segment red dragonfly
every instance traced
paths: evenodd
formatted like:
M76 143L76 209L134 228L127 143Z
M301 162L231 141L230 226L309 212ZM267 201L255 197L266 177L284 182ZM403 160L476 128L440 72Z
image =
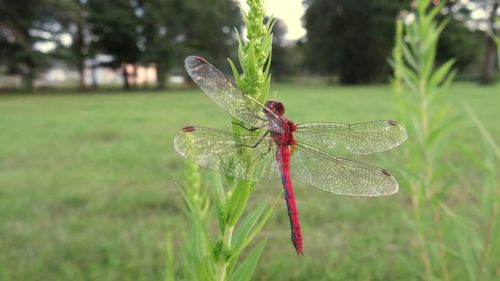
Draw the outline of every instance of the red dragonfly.
M193 162L231 177L252 181L256 181L279 174L282 180L291 228L291 239L298 255L303 253L302 238L299 220L290 173L290 168L301 182L338 195L372 197L392 195L398 191L398 184L394 177L386 170L370 165L337 157L325 152L321 148L332 148L338 143L343 144L353 154L367 154L385 151L397 146L406 140L407 136L405 129L394 121L378 121L355 124L329 123L311 123L297 124L284 117L285 107L280 101L268 101L264 104L244 93L218 70L201 57L190 56L185 59L185 68L192 79L213 101L224 109L232 116L240 121L240 126L250 131L262 130L260 134L240 135L203 127L187 126L175 136L174 145L178 153Z

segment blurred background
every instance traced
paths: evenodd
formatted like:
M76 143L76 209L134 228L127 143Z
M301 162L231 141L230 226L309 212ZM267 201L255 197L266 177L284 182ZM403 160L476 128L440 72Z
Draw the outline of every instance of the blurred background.
M182 212L182 199L174 183L185 178L184 161L173 151L172 140L179 128L193 124L224 129L231 127L227 116L193 85L183 68L184 57L195 53L230 75L227 58L237 61L237 33L245 35L240 7L245 11L244 1L215 0L0 0L0 265L0 280L163 280L165 270L165 233L170 230L178 240L188 228ZM498 46L494 43L500 32L500 0L458 0L445 3L437 19L449 20L440 37L435 55L436 66L454 58L457 74L443 108L460 119L449 134L448 142L441 145L438 160L443 169L436 169L447 195L434 202L447 215L461 222L442 222L447 248L449 279L437 277L431 280L500 280L497 202L485 201L499 197L498 154L500 99ZM297 122L326 121L353 123L374 120L403 118L390 82L394 74L389 59L393 53L397 17L411 23L411 1L403 0L267 0L267 14L275 17L271 71L273 80L272 95L286 104L288 117ZM262 235L270 240L253 280L426 280L418 246L419 228L408 218L415 216L408 181L402 180L400 193L390 198L371 200L331 196L298 184L296 196L304 227L305 257L296 257L289 241L289 228L284 205L277 208ZM354 158L396 170L396 177L404 177L397 165L404 165L413 156L396 149L378 157ZM281 192L278 180L259 184L251 201L254 205ZM463 229L476 230L471 235L461 236ZM482 192L485 185L492 186L493 193ZM409 142L418 137L410 134Z
M172 0L128 1L48 0L34 1L1 1L1 34L0 88L5 91L55 88L89 90L110 86L126 89L165 89L168 85L185 82L182 61L188 54L200 54L222 68L227 67L226 58L236 58L236 29L244 34L238 1L176 1ZM307 78L341 84L386 83L390 74L390 68L387 62L394 40L395 19L401 10L410 8L409 1L382 1L375 3L360 1L294 1L283 6L283 1L269 1L267 12L278 19L274 29L273 60L273 76L277 81ZM497 78L496 45L486 32L498 30L499 25L492 16L498 3L486 1L453 1L442 10L443 15L451 14L451 20L441 38L436 61L441 62L455 57L459 68L459 80L478 81L492 84Z

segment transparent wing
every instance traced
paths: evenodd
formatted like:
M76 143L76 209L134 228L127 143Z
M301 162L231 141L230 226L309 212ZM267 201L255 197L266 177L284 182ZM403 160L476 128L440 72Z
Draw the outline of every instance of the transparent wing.
M404 128L399 124L393 121L378 121L354 124L330 123L307 123L298 125L294 136L298 141L302 141L308 143L322 145L332 148L338 143L344 144L349 151L355 154L367 154L385 151L397 146L404 142L407 138L407 134Z
M301 144L297 144L295 150L292 155L290 162L292 172L301 182L338 195L373 197L390 195L398 192L398 184L394 177L385 170L374 166L341 158L329 154L307 145Z
M268 110L263 104L251 97L245 94L235 86L233 82L229 80L216 68L207 62L204 58L196 56L188 56L185 61L185 67L188 73L195 83L217 104L225 110L232 116L242 122L248 128L261 127L265 126L267 119L264 110Z
M177 152L185 158L199 165L232 177L253 181L257 181L265 177L271 177L277 174L277 168L274 160L275 146L268 137L256 136L241 136L226 132L208 128L190 126L182 129L176 136L174 140L174 146Z

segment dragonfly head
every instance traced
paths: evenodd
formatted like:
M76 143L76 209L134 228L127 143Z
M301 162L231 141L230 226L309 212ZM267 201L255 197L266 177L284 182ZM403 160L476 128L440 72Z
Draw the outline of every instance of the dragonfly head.
M266 102L265 106L273 111L273 112L279 116L283 116L283 115L285 112L285 108L283 104L282 103L278 101L273 101L271 100ZM265 111L264 113L266 113Z

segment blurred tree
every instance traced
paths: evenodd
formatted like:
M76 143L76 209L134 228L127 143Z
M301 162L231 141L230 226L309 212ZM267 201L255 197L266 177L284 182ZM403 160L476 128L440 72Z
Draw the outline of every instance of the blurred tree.
M80 76L80 89L85 87L84 73L86 60L92 53L110 55L112 60L100 65L122 71L124 88L130 88L130 69L124 67L132 65L136 69L137 64L153 64L157 67L158 87L163 89L169 69L175 65L182 65L183 59L186 55L196 53L203 55L216 64L227 65L226 58L235 56L230 52L236 44L236 37L233 28L239 28L242 23L240 12L235 2L231 0L112 0L107 1L91 0L0 0L0 71L22 75L25 87L32 88L35 75L55 57L76 65ZM39 48L40 43L50 43L54 54L48 57L46 48ZM63 44L61 38L71 36L71 43Z
M438 43L437 56L437 63L443 63L452 58L457 59L455 64L463 75L471 75L469 73L476 75L476 71L475 66L479 63L482 46L482 36L479 34L469 30L460 22L451 20L447 25L442 33ZM472 71L466 70L472 66L475 67Z
M46 53L56 45L58 37L56 35L62 31L60 26L54 16L53 11L58 9L58 1L54 0L18 0L14 1L4 0L0 0L0 65L5 73L21 75L23 87L29 90L33 89L33 83L37 73L49 65L48 57Z
M140 60L145 64L154 63L157 71L157 88L165 88L167 75L173 65L182 65L184 57L190 54L197 53L205 56L216 64L225 64L231 47L237 43L233 28L241 25L241 16L235 2L227 0L138 0L140 12L142 36L138 43L143 53Z
M472 31L482 31L484 35L484 46L483 61L481 75L481 82L487 84L495 82L496 78L496 71L498 67L497 63L499 59L497 53L497 47L494 40L495 37L500 37L500 0L470 0L468 1L451 1L450 5L446 8L446 12L452 11L454 19L462 21L467 28Z
M241 13L236 2L231 0L184 0L186 11L182 18L184 29L183 35L179 39L185 47L180 53L183 54L179 58L183 59L186 55L197 53L204 56L216 65L227 67L222 69L230 70L226 58L235 58L237 49L237 39L234 29L239 30L242 25L242 20Z
M63 32L67 35L71 36L71 42L69 46L63 45L59 45L54 56L56 58L64 61L76 66L79 76L79 88L83 90L86 86L85 81L85 62L89 54L90 48L90 29L88 21L89 10L88 9L88 0L48 0L56 3L56 9L53 9L54 17L63 27Z
M88 21L90 25L90 31L95 38L94 44L98 52L111 55L114 59L104 65L117 70L120 69L122 73L124 89L129 89L131 86L129 82L129 78L130 74L126 66L129 65L136 65L140 58L142 46L139 43L141 28L138 13L140 13L136 1L126 0L111 0L107 1L89 0L88 5L89 12Z
M307 31L306 54L306 61L312 72L323 74L330 74L337 73L340 78L340 82L350 84L380 81L386 78L390 71L386 59L392 49L395 18L401 9L408 8L410 3L405 0L381 0L377 1L365 0L354 1L348 0L304 0L307 9L304 16L305 26Z
M70 20L69 29L73 41L71 50L76 60L76 64L79 75L79 85L80 89L84 89L86 87L85 82L85 62L89 54L91 46L91 41L90 28L88 20L89 15L88 2L87 0L72 0L75 4L73 9L70 10L69 19ZM93 86L97 87L96 81L93 78Z
M139 44L144 51L141 57L141 62L147 65L153 63L156 67L157 87L161 89L165 88L167 74L170 67L172 58L174 57L176 52L175 45L176 37L181 36L182 32L182 27L183 5L182 0L140 0L139 5L141 11L141 24L143 31Z

